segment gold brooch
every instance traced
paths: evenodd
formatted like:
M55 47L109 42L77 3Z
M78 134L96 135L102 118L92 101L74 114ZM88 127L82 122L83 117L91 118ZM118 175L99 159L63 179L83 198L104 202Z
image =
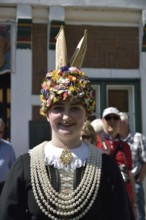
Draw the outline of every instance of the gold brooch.
M68 149L64 149L61 154L60 159L63 164L66 165L69 163L70 163L70 162L72 158L73 157L71 153Z

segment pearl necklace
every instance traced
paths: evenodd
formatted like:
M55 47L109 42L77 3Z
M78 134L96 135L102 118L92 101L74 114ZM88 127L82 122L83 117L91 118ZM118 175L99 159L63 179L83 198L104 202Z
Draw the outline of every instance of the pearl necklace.
M44 159L45 158L44 151L44 143L39 145L32 149L31 154L30 170L31 174L31 179L32 189L37 203L42 212L52 220L59 220L66 217L70 220L79 220L89 211L93 204L96 198L98 191L100 183L101 172L102 164L102 152L94 146L89 144L89 155L86 166L84 174L81 181L79 185L73 192L68 195L65 195L56 191L52 186L50 181L50 177L47 172ZM74 215L77 217L70 217Z

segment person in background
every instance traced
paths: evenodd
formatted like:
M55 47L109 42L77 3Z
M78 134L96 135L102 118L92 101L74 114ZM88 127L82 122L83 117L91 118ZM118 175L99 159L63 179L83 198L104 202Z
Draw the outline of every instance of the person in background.
M92 127L93 127L96 134L96 144L97 146L98 139L101 135L102 137L103 129L103 123L102 119L94 119L91 123Z
M144 220L146 219L145 212L145 195L143 186L143 182L146 175L146 137L142 134L138 132L131 132L129 125L128 115L126 113L122 112L120 112L121 124L120 128L119 133L123 141L128 143L130 145L132 156L132 171L131 171L135 179L135 185L136 201L138 216L138 220Z
M100 118L93 120L91 123L91 124L94 129L96 133L96 135L100 135L103 131L103 123L102 119L98 119Z
M135 213L135 205L133 185L133 181L131 173L132 165L132 161L130 147L126 142L121 141L121 140L118 133L119 132L120 122L120 113L118 109L114 107L109 107L105 109L104 109L102 117L104 131L103 131L102 135L98 136L97 139L97 147L101 148L104 152L108 154L115 160L121 171L122 176L125 183L125 184L134 213Z
M6 140L3 139L3 136L5 128L5 124L2 118L0 118L0 195L3 188L4 183L7 176L11 167L12 166L16 159L15 153L13 148L11 144L11 143Z
M96 134L93 127L92 126L90 122L90 120L89 122L88 120L84 122L81 132L81 140L90 142L90 143L95 145L96 143Z
M1 195L0 208L0 220L53 220L64 219L73 220L77 219L87 220L92 219L105 220L109 219L114 220L133 220L134 218L128 198L120 172L115 162L107 155L88 142L81 141L80 137L83 124L93 112L95 108L95 91L92 87L88 77L78 68L74 66L62 66L62 58L61 53L65 52L65 46L58 45L59 53L60 65L57 61L56 69L46 74L46 77L42 84L41 94L40 98L41 102L41 113L50 124L52 137L50 141L46 141L36 146L27 153L18 157L16 162L10 172ZM62 27L57 38L65 35ZM81 53L78 47L78 54L83 54L83 47ZM74 65L80 63L74 60ZM65 39L63 39L63 45L65 45ZM59 39L60 44L62 39Z

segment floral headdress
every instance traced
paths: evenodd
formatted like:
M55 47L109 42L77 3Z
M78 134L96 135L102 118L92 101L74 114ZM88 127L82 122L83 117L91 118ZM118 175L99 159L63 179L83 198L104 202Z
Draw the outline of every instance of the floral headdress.
M40 108L40 113L45 116L50 106L60 101L65 100L69 98L71 99L75 99L80 103L84 105L87 112L90 114L94 111L95 107L95 92L93 88L91 86L90 82L84 72L83 72L77 68L77 67L81 67L84 57L86 50L86 46L87 40L86 31L84 36L79 43L72 58L71 59L70 64L69 62L67 66L66 49L64 31L63 27L61 27L57 40L56 47L56 70L50 71L50 72L46 74L46 77L42 84L42 86L40 98L42 105L41 110ZM61 50L62 47L65 50ZM60 51L64 51L62 53L62 55ZM76 67L73 67L74 63Z

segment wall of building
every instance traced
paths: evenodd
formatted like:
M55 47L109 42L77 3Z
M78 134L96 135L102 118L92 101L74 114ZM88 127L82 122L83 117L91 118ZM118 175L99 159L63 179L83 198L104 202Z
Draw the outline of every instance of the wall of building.
M145 0L139 0L137 3L137 0L117 0L119 1L113 0L101 0L103 1L97 0L81 0L77 2L77 1L72 0L66 1L68 0L55 0L55 4L54 1L54 0L18 0L1 0L0 4L22 4L39 5L49 5L49 6L53 5L60 6L76 6L76 5L80 7L85 6L89 7L87 6L109 7L113 7L137 8L141 8L145 7Z
M12 35L11 42L12 47L11 70L12 68L11 77L11 140L16 152L17 156L28 151L29 147L29 121L31 121L33 117L33 106L40 106L39 95L32 93L33 87L35 87L35 83L32 76L33 70L32 49L16 49L17 31L17 23L18 19L32 19L34 23L41 23L48 24L49 27L52 20L57 20L66 21L66 24L74 24L79 25L83 24L90 25L99 25L111 27L133 27L139 29L139 61L140 63L139 68L128 69L122 70L123 69L102 68L98 69L85 67L83 69L91 78L95 78L95 70L96 72L96 77L111 78L122 78L134 78L141 79L142 126L144 135L146 135L146 116L145 112L146 106L145 98L146 90L145 86L146 84L146 53L141 51L143 31L143 26L146 22L146 0L123 0L119 1L99 0L81 0L77 2L73 0L68 1L64 0L56 1L54 7L54 0L50 1L42 0L22 0L16 1L0 0L0 22L2 23L6 22L11 24L11 31ZM48 53L48 69L55 69L55 51L50 50L48 45L47 55ZM49 42L50 30L48 27L48 42ZM135 60L132 65L136 65Z
M100 33L101 35L107 27L109 29L109 34L116 28L128 30L139 30L139 45L140 43L139 69L138 66L137 59L131 61L132 65L129 69L128 65L122 70L119 65L115 68L110 68L108 62L102 69L98 64L98 60L100 56L100 47L97 48L97 56L94 67L90 69L89 63L83 69L91 78L95 78L95 70L96 72L96 77L99 78L103 77L108 78L122 78L141 78L142 112L144 114L145 105L144 97L145 91L145 83L146 79L145 74L145 52L141 52L143 29L143 25L146 20L144 10L140 10L140 5L145 6L144 1L140 1L136 6L136 1L120 1L117 8L117 2L113 5L114 1L110 1L111 8L109 8L109 1L102 2L96 1L90 1L90 6L95 5L98 7L89 7L89 1L83 1L85 7L81 7L79 2L78 8L72 0L67 4L65 1L61 3L66 7L58 6L51 6L51 1L43 5L40 4L44 1L39 1L39 3L32 7L28 3L15 5L21 1L1 1L0 6L1 22L7 22L8 20L12 27L12 72L11 82L12 88L12 103L11 110L12 108L11 116L12 120L11 137L14 146L18 155L27 151L29 144L29 137L28 126L29 122L33 117L33 106L40 106L39 95L33 93L34 88L38 87L37 77L36 79L36 83L33 82L34 79L32 73L36 67L35 73L38 69L37 64L34 68L33 65L34 59L32 55L32 49L24 49L16 48L17 28L17 21L20 19L32 19L32 22L38 24L46 24L50 26L51 21L56 20L65 21L66 25L87 25L90 30L90 25L104 29ZM47 69L55 69L55 51L50 49L48 45L48 64ZM146 115L142 114L143 122L143 133L146 134ZM48 27L48 44L49 44L50 29ZM110 45L106 41L106 46L109 50ZM37 3L37 1L31 1L31 5ZM107 7L103 9L104 3L107 3ZM132 58L129 53L127 60ZM43 53L38 55L42 59ZM68 5L75 5L73 7L68 7ZM103 39L100 35L99 40ZM113 48L111 44L111 53ZM24 132L21 131L23 126ZM55 5L59 4L59 0ZM5 2L5 6L1 4ZM14 2L10 6L10 2ZM10 7L6 7L7 3ZM126 9L122 10L124 6ZM41 72L45 72L45 68L44 70ZM124 64L127 65L128 62ZM123 7L120 5L123 4Z

